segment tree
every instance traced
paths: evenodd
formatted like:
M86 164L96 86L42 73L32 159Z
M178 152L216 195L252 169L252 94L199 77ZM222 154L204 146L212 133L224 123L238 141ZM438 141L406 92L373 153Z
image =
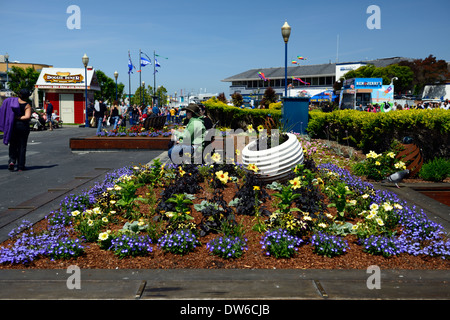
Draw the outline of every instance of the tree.
M158 98L159 102L159 106L165 105L167 102L167 89L163 86L159 86L157 90L156 91L156 97Z
M401 66L407 66L413 71L414 77L410 88L413 92L416 96L422 92L424 87L428 84L432 85L439 84L443 84L448 79L450 79L450 74L448 65L445 60L437 60L433 55L429 55L426 59L416 59L412 61L403 61L398 64Z
M243 98L241 94L237 92L236 92L230 97L232 98L232 102L235 107L241 107L243 103Z
M274 89L270 87L268 87L265 91L262 99L260 104L264 106L264 108L269 108L269 106L271 103L275 103L277 101L277 97L276 93Z
M9 82L9 89L17 94L18 94L21 89L27 89L31 92L33 92L36 83L39 77L40 73L31 67L26 68L26 69L14 66L12 66L11 70L8 74L9 79L8 84Z
M226 104L227 104L227 100L224 93L220 93L217 97L217 101L218 100Z
M101 98L108 102L111 105L115 99L116 101L116 87L115 80L109 77L103 72L100 69L95 71L100 88L100 91L96 91L94 94L94 98L97 100ZM125 85L121 83L117 83L117 100L121 100L123 96L123 92Z
M135 93L131 99L131 105L141 105L145 102L146 105L152 104L153 88L149 85L148 84L147 88L142 89L142 86L140 86L136 89ZM141 89L142 91L142 96L141 93Z

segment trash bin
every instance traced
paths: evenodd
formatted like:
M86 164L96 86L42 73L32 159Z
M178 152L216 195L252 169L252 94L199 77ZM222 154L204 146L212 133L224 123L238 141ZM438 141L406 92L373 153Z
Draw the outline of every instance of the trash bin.
M310 98L306 97L283 97L283 105L281 111L281 122L285 131L303 134L307 134L306 129L308 125L309 109L309 104Z

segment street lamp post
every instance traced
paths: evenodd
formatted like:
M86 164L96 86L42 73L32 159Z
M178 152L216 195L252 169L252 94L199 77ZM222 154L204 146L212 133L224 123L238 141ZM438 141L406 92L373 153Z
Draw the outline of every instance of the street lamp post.
M142 95L143 99L142 100L142 104L145 105L145 91L144 93L145 89L145 81L142 81L142 86L143 90Z
M7 52L4 57L5 57L6 65L6 83L5 88L8 89L9 89L9 84L8 69L9 55Z
M117 90L118 92L117 85L118 73L116 70L114 73L115 80L116 90L116 101L118 98L118 94Z
M84 64L85 70L85 127L89 127L88 111L88 107L87 88L87 66L89 62L89 58L85 53L84 56L82 58L82 63Z
M284 38L285 46L285 97L287 97L287 45L290 35L291 31L291 27L288 24L286 20L285 22L281 29L283 40Z

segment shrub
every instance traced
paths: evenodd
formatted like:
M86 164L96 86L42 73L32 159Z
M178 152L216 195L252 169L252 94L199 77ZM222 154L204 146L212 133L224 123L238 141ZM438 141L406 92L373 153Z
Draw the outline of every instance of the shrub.
M436 157L434 159L424 164L420 170L419 175L422 179L431 181L440 182L450 176L450 160L442 158Z
M327 234L326 233L318 232L311 237L311 245L313 246L313 250L316 254L323 255L328 257L332 257L344 254L348 248L348 244L346 240L344 240L340 237Z
M62 239L61 239L56 243L50 244L48 254L52 259L67 259L79 256L84 253L84 248L81 244L79 239L71 239L67 237Z
M178 230L162 237L158 241L158 245L163 251L183 255L188 253L194 250L200 243L198 240L196 235L190 230Z
M307 130L313 138L323 138L341 142L348 140L349 144L366 152L373 150L377 152L382 152L388 149L393 139L401 141L406 136L412 137L415 144L419 147L424 158L431 159L436 155L441 156L449 153L450 139L450 113L446 110L441 109L423 110L416 110L401 110L382 113L363 112L355 110L339 110L327 113L318 111L309 112L310 117Z
M371 236L362 240L362 246L364 247L364 251L374 255L382 255L383 257L387 257L399 255L402 251L400 242L396 238L380 236Z
M277 258L291 258L294 254L296 250L300 245L303 241L299 238L290 234L287 230L283 229L279 229L275 230L266 231L261 241L262 249L265 250L265 254L269 256L271 255Z
M244 252L247 248L246 249L246 244L247 240L239 237L220 237L210 241L207 245L208 250L213 254L225 259L232 258L237 258L241 257Z
M151 241L148 236L139 236L135 234L127 235L126 233L111 240L111 249L120 259L129 256L143 256L148 254L152 252Z

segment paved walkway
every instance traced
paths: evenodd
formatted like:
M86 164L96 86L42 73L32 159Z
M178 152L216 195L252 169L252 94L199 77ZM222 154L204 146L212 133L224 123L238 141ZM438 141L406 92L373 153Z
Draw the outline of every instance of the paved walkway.
M171 315L182 314L190 302L191 312L208 311L202 308L212 301L221 302L214 304L214 316L223 316L235 312L264 314L274 301L287 301L290 309L292 300L380 300L450 300L450 271L428 270L261 270L190 270L182 269L160 270L102 270L98 269L76 270L25 270L0 270L0 300L95 300L116 299L120 300L179 301L166 311ZM448 232L449 210L430 198L419 198L412 189L395 190L385 186L379 186L399 193L400 197L415 198L417 205L431 210L431 216L444 223ZM31 218L26 215L43 216L49 213L48 206L54 205L58 197L39 197L47 200L31 212L23 214L23 218ZM104 173L99 170L91 170L84 177L83 183L75 181L70 184L71 190L75 193L81 187L85 188L85 180L93 181ZM286 304L275 304L272 308L272 315L285 311ZM233 305L243 305L241 301L247 301L248 309L232 311ZM168 160L166 151L157 156L164 162ZM7 234L10 230L0 230L0 236ZM64 185L59 191L66 191L69 185ZM220 301L231 301L226 305Z

